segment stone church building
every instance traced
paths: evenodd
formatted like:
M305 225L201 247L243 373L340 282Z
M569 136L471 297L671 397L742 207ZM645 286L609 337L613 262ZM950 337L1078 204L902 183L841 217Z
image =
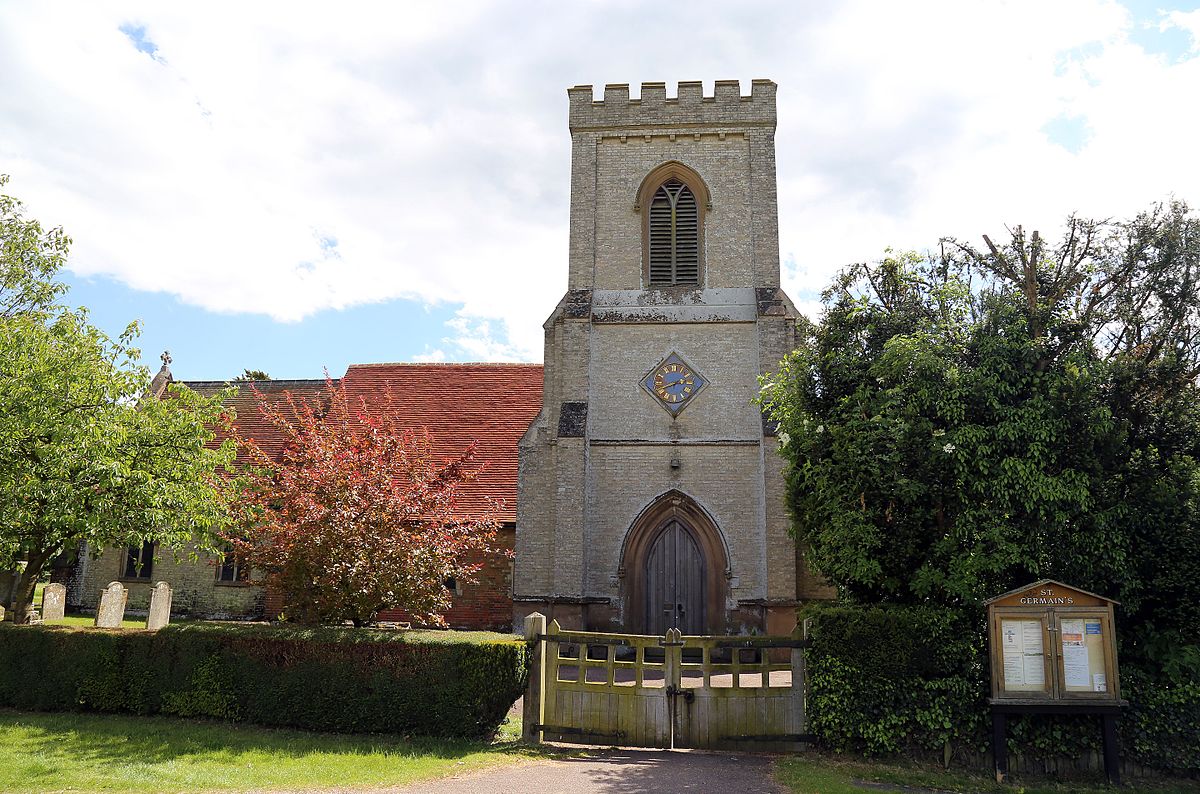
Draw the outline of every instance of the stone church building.
M830 595L828 589L808 572L790 532L775 431L755 404L759 374L771 372L794 345L796 310L780 286L775 150L776 84L756 79L749 97L741 95L738 81L717 81L713 97L703 97L701 82L680 82L677 97L667 98L664 83L642 83L639 99L630 100L628 85L606 85L602 101L594 101L591 85L569 89L569 125L572 139L569 288L545 325L544 396L541 412L521 441L514 589L514 618L539 610L568 627L658 634L675 625L686 633L790 632L799 600Z
M789 632L801 600L831 597L832 591L810 573L788 530L784 482L774 429L755 403L761 374L772 372L795 344L796 309L780 287L775 150L776 84L757 79L744 97L737 81L716 81L714 96L704 96L700 82L679 82L677 97L667 97L664 83L642 83L639 99L630 99L628 85L607 85L599 102L588 85L568 89L572 145L568 290L545 323L545 365L353 365L340 382L368 401L387 391L396 396L405 422L427 426L449 455L462 439L485 438L487 471L466 501L491 497L506 503L504 544L516 554L486 560L477 585L456 583L450 625L466 628L507 628L537 610L568 627L661 634L671 626L690 633ZM273 618L272 598L223 561L160 564L151 578L133 563L155 558L154 549L114 549L76 570L77 603L93 608L99 589L112 579L130 579L132 606L153 577L186 582L194 614ZM290 381L265 386L271 391L316 394L324 381ZM242 390L237 420L243 431L256 431L257 411ZM456 400L444 401L446 379L454 381Z

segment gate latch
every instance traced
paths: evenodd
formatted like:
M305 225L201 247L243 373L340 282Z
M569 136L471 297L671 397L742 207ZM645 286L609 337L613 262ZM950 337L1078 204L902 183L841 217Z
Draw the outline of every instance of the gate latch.
M666 687L665 694L670 697L682 696L686 702L690 703L694 701L695 694L692 690L680 688L673 685Z

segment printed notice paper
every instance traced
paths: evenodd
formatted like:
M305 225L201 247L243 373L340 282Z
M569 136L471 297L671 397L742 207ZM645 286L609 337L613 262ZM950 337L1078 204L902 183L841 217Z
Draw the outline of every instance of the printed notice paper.
M1040 691L1044 689L1045 678L1041 620L1007 620L1002 622L1001 629L1005 689L1012 690Z
M1081 619L1065 619L1060 622L1064 678L1066 687L1080 687L1091 690L1092 684L1090 675L1088 650L1085 644L1085 621Z

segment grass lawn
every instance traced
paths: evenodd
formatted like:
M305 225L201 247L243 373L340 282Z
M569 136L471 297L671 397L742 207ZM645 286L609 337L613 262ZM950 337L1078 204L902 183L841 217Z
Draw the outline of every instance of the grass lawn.
M149 792L238 791L249 789L305 788L397 785L495 765L512 764L537 753L516 744L520 727L507 722L495 743L419 739L407 740L393 736L348 736L270 729L172 718L81 714L48 714L0 710L0 792L114 791Z
M63 620L47 621L47 625L65 625L90 627L94 625L94 616L80 616L68 615ZM36 585L32 607L40 612L42 607L42 594L47 583L41 582ZM122 628L145 628L145 618L123 619ZM180 622L176 619L172 622Z
M1100 784L1067 784L1016 782L1012 785L998 785L990 776L953 771L947 772L938 767L870 762L815 752L782 758L775 765L775 778L796 794L843 794L886 791L931 792L969 792L983 794L1108 794L1119 790ZM1185 781L1154 783L1138 780L1135 790L1184 794L1200 792L1200 782Z
M82 615L68 615L61 620L46 621L45 625L61 625L83 627L93 627L95 620L94 616ZM146 619L143 617L139 618L125 618L122 622L122 628L128 629L132 628L141 629L145 629L146 623ZM177 618L171 622L180 622Z

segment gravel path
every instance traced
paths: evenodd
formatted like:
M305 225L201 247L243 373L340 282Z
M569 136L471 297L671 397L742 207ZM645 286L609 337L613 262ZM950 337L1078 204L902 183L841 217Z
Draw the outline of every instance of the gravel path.
M611 792L615 794L662 794L666 792L736 792L750 794L781 794L786 790L773 782L770 775L772 756L686 751L637 750L599 750L585 757L540 760L525 764L391 789L396 794L415 792L435 794L492 794L496 793L531 794L578 794L582 792Z

